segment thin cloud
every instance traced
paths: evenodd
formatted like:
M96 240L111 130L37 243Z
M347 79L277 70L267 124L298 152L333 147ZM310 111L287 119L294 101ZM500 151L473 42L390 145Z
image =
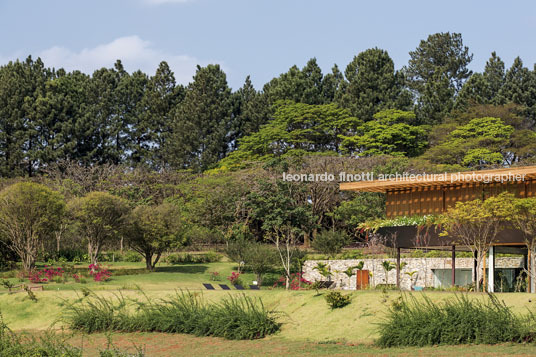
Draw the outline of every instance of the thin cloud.
M46 66L65 69L69 71L74 70L79 70L90 74L97 69L104 67L111 68L117 59L121 60L126 70L131 72L139 69L148 74L154 74L161 61L166 61L174 72L177 82L185 84L191 81L192 77L195 73L197 64L205 65L210 62L199 60L193 56L170 53L154 48L150 42L144 40L137 36L127 36L118 38L108 43L91 48L85 48L77 52L61 46L55 46L40 52L32 54L34 58L41 57ZM25 57L18 53L11 56L0 56L0 63L6 63L17 58L24 59Z

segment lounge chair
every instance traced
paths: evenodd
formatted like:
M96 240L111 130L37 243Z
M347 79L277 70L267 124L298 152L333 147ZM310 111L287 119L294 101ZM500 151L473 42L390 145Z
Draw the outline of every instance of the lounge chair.
M212 284L204 283L203 282L203 286L208 290L215 290L214 286Z
M250 290L260 290L260 287L257 285L249 285Z
M244 287L241 285L234 285L235 289L238 290L244 290Z
M231 290L231 289L228 285L224 284L219 284L219 286L220 286L222 290Z

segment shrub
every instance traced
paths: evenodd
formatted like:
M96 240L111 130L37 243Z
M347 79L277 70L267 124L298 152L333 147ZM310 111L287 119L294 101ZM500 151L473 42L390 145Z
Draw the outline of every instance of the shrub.
M479 299L470 299L467 295L463 294L439 303L432 302L428 297L423 296L423 300L418 300L413 296L405 297L391 307L387 317L379 326L380 337L375 343L382 347L472 344L494 344L506 342L519 342L531 339L534 334L530 332L530 322L534 320L534 316L521 317L514 315L510 308L500 302L494 295L488 294L489 298L483 301Z
M88 268L89 269L89 273L93 278L95 282L104 282L109 280L111 276L111 272L104 268L98 265L94 264L90 264Z
M168 255L165 259L166 262L172 264L201 264L217 262L221 261L222 256L220 254L213 252L208 252L201 254L179 253L172 254Z
M129 251L125 253L122 258L124 262L140 262L144 259L143 258L140 254L133 251Z
M67 344L63 335L59 335L50 331L43 334L38 338L31 336L23 336L14 334L3 321L1 314L0 316L0 356L22 356L54 356L77 357L82 356L82 351Z
M327 293L325 297L327 303L330 307L332 309L338 308L342 308L350 304L351 302L351 296L349 295L344 295L339 292L335 291L330 291L332 292Z
M341 252L342 248L349 242L349 237L345 232L341 231L326 230L322 232L316 236L312 243L312 247L317 251L321 253L332 257Z
M260 299L253 299L243 294L236 296L230 295L217 303L208 304L197 294L186 292L178 292L173 296L167 299L152 302L147 298L147 302L129 301L120 295L110 298L93 295L83 301L78 301L67 306L64 318L71 328L89 333L108 331L131 332L143 332L147 331L156 332L193 334L197 336L214 336L229 339L254 339L261 338L279 331L280 325L276 320L277 312L266 310ZM132 304L138 305L134 310Z
M227 277L227 278L233 286L234 285L242 285L242 282L240 278L240 273L232 272L230 276Z
M292 273L290 276L289 280L290 284L290 289L293 290L300 290L304 288L308 288L311 284L311 282L302 277L301 273ZM286 280L285 276L280 276L279 278L273 285L274 288L279 287L285 287Z

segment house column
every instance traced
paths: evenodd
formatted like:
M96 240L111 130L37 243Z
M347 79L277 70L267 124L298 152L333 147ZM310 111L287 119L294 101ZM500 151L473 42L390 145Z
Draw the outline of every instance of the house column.
M400 289L400 275L401 257L401 248L397 246L396 268L396 280L397 288Z
M495 265L495 261L494 246L489 247L489 263L488 284L488 292L494 292L494 279Z
M455 286L456 281L455 277L456 261L455 263L456 258L455 247L453 244L452 248L451 267L451 274L452 286Z

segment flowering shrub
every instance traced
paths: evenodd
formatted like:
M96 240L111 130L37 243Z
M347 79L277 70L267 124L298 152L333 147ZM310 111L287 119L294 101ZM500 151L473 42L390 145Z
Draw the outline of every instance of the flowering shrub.
M62 267L55 268L45 265L43 270L35 270L28 272L27 276L28 280L32 283L44 283L49 282L56 278L63 279L64 271Z
M293 290L299 290L303 288L305 288L311 284L311 282L303 278L301 273L292 273L290 276L290 289ZM274 288L279 287L285 287L285 276L281 276L274 284L273 286Z
M32 271L28 272L28 278L31 283L46 283L48 280L44 275L43 271Z
M241 285L240 273L232 272L230 276L226 278L231 282L232 285Z
M214 281L219 281L221 280L220 273L216 271L215 271L211 273L211 280Z
M103 282L109 280L111 276L111 272L104 268L96 264L90 264L88 268L90 269L89 273L93 278L95 282Z

